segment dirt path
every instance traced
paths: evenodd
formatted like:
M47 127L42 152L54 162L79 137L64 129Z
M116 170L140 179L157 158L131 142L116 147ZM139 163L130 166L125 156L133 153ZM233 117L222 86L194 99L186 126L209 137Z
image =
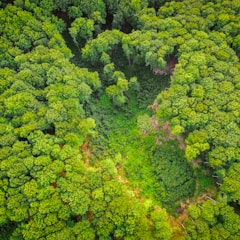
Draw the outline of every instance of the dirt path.
M89 143L89 139L85 142L84 142L80 148L82 150L83 154L83 158L85 162L85 166L88 167L89 165L89 158L91 154L90 146Z

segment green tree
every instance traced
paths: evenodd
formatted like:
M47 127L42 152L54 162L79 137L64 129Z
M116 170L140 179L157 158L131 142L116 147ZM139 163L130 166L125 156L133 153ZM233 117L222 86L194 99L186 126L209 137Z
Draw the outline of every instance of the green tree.
M69 28L69 32L74 42L79 49L80 50L78 42L82 39L87 40L91 39L93 34L94 26L94 21L90 19L86 19L81 17L80 18L76 18L71 24L71 27Z

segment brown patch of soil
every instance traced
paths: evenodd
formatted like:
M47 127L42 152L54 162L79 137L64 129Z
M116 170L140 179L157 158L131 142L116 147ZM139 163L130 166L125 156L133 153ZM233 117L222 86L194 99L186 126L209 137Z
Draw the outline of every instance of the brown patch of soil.
M91 222L94 216L93 212L89 211L88 212L88 221L90 221Z
M161 130L167 135L163 137L164 136L157 136L156 139L156 144L158 145L162 145L163 141L166 141L164 142L171 140L177 140L178 142L179 149L184 150L185 152L186 147L186 143L184 141L183 137L181 135L177 136L172 135L172 133L170 129L169 128L169 123L168 121L166 122L162 125Z
M91 155L91 152L89 143L89 139L87 139L87 141L83 143L81 147L79 148L82 150L83 154L83 158L85 162L86 167L90 166L89 165L89 161L90 163L89 159Z
M65 177L66 177L66 173L67 172L63 171L59 173L60 176Z
M158 107L158 103L156 99L151 106L150 104L148 107L149 108L151 108L153 112L156 112Z
M156 76L157 74L161 75L165 75L172 74L174 70L175 66L178 62L178 60L176 56L172 55L167 59L167 61L166 68L164 69L157 68L153 69L153 72Z
M118 175L118 181L125 184L129 182L128 181L127 179L123 179L121 175Z
M57 182L54 182L49 184L55 188L57 188Z
M158 120L153 116L152 115L151 124L152 128L156 130L158 130L160 126L159 127Z

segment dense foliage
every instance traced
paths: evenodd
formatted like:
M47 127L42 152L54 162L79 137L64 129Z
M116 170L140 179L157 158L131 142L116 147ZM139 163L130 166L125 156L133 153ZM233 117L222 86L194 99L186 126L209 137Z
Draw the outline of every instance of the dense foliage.
M240 113L240 66L238 57L240 53L240 1L216 0L212 1L196 0L169 1L155 0L96 0L92 1L80 0L49 1L45 0L16 0L12 1L0 1L0 211L0 238L13 240L56 239L124 239L128 240L175 239L238 239L240 235L239 201L240 145L239 117ZM173 221L169 214L175 215L176 208L181 216ZM214 191L209 190L213 178L217 182ZM201 182L204 177L209 180L202 190Z
M102 161L95 167L89 167L83 160L79 147L86 141L86 137L93 135L94 119L84 117L83 103L88 99L93 91L100 87L100 81L96 72L90 72L84 68L80 68L70 63L71 53L60 34L56 24L48 17L45 22L35 17L30 13L8 4L1 12L1 26L7 26L1 30L2 40L10 44L1 46L2 59L1 78L1 167L1 224L3 229L14 226L10 239L93 239L97 236L101 239L106 239L112 236L133 239L153 239L157 236L162 239L168 238L170 233L166 222L164 209L160 211L140 203L117 179L117 173L113 162L110 158ZM29 32L25 31L27 23L32 26ZM159 223L162 229L167 228L162 233L158 233ZM9 26L13 27L14 31L9 33ZM154 227L149 229L150 221Z
M193 195L195 186L195 182L193 177L193 173L189 165L187 164L183 151L179 150L176 142L169 142L171 143L165 144L153 151L153 157L152 162L154 169L154 173L155 177L154 181L154 185L156 189L157 198L161 199L165 206L173 206L180 199L184 199Z
M187 230L186 239L202 239L200 238L209 239L238 239L240 236L240 229L239 227L240 219L239 215L235 213L233 207L227 205L227 201L226 197L218 196L217 200L211 199L208 200L201 205L195 206L197 205L189 205L189 219L186 220L186 224Z

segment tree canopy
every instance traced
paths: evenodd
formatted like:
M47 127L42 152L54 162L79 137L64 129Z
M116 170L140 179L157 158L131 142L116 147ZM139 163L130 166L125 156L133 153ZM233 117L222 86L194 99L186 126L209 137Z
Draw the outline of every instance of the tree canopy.
M67 0L61 1L15 0L11 1L0 1L0 196L0 238L13 240L56 239L122 239L126 240L177 239L177 235L186 239L239 239L239 214L240 130L239 126L240 104L240 3L236 0L196 1L130 0L97 0L91 1ZM155 86L160 86L167 77L170 86L158 92L153 103L141 109L135 102L148 101L148 96L155 94L157 88L149 91L154 77L158 79ZM216 181L213 193L206 191L205 199L201 199L198 192L201 173ZM129 180L133 174L138 180L143 173L152 180L148 196L141 192L141 184ZM175 210L179 205L184 206L181 223L171 221L171 214L176 216ZM118 122L125 125L126 138L122 137L116 128ZM109 143L112 133L119 137L118 143ZM136 167L134 174L128 173L126 169L134 163ZM135 126L127 130L128 122L133 119ZM149 80L144 77L147 71L151 73ZM94 147L94 139L103 139L98 142ZM96 151L102 147L102 152Z

